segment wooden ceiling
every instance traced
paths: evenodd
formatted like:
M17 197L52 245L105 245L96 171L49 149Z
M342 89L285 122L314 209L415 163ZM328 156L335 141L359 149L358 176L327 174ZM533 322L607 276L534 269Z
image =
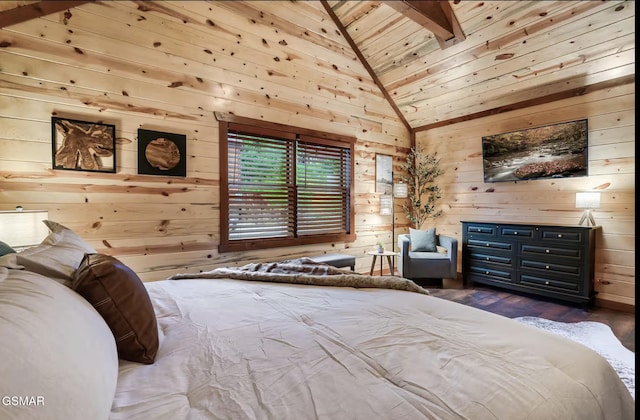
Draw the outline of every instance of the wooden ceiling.
M448 1L348 1L322 0L308 5L326 13L326 23L334 25L333 29L340 32L368 71L407 128L414 131L513 109L633 81L635 76L635 1ZM0 28L87 2L62 1L50 2L16 1L0 3ZM294 25L304 26L304 16L299 16ZM247 2L248 7L257 7L258 2ZM162 2L169 8L172 2Z
M606 82L611 84L627 82L634 77L634 29L635 2L613 1L458 1L449 2L465 37L444 49L433 33L388 2L374 1L330 1L331 7L412 129L442 124L472 116L482 115L558 97L563 92L568 96L579 94L581 89L602 86L596 84ZM604 64L616 61L614 66Z

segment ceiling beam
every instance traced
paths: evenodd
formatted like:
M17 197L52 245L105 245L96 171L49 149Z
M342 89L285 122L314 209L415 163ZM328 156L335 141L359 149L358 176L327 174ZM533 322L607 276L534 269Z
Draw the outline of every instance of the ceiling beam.
M446 1L390 0L383 3L416 22L434 34L442 49L464 40L466 38L462 29L449 2Z
M20 6L0 12L0 29L36 18L58 12L87 3L94 0L89 0L87 1L40 1Z
M611 89L618 86L635 83L635 74L622 76L617 78L569 89L538 97L529 99L503 106L485 110L462 116L417 127L412 131L415 133L441 127L486 117L517 110L584 95L596 91L606 89Z
M326 0L321 0L322 4L329 15L356 55L386 99L393 109L408 131L411 132L412 128L380 80L373 69L368 62L342 23Z

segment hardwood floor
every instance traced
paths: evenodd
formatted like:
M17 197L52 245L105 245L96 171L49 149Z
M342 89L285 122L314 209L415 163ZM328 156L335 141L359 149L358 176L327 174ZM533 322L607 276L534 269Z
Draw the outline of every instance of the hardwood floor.
M462 289L446 289L425 285L432 295L437 297L482 309L511 318L522 316L533 316L563 322L595 321L609 325L622 344L631 351L635 352L635 314L616 311L604 308L592 307L586 310L579 306L572 306L568 304L517 294L502 290L486 287L475 286Z

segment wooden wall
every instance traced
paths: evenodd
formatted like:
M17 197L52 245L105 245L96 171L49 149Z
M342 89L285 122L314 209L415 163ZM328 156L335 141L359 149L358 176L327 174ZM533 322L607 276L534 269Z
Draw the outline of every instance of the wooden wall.
M407 131L319 2L249 2L145 2L119 1L90 4L0 29L0 210L11 210L18 204L27 209L48 209L50 218L71 227L101 252L112 254L136 270L145 281L162 279L176 272L195 272L216 267L342 251L357 256L357 271L368 272L371 260L366 254L380 238L391 249L391 216L379 216L379 194L375 193L375 153L393 155L398 170L411 143ZM421 132L416 134L417 143L439 152L446 172L441 182L445 215L437 223L438 231L460 237L460 220L504 220L576 224L581 214L574 207L575 192L599 187L603 193L603 206L594 215L603 228L597 244L596 277L599 300L635 305L635 150L635 85L626 85L578 97ZM219 183L218 128L214 111L356 136L356 242L218 254L219 222ZM481 136L520 128L588 117L590 176L579 179L486 184L482 182ZM51 119L53 115L115 124L117 129L117 174L51 170ZM187 178L137 175L137 133L138 127L187 135ZM409 227L396 200L396 235Z
M628 84L564 100L416 133L416 143L431 152L437 152L446 172L439 181L443 191L444 216L436 222L438 231L461 238L461 221L472 221L542 223L577 225L583 211L575 208L575 192L597 190L601 192L601 208L593 211L595 220L602 228L596 240L595 285L598 300L635 306L635 84ZM483 183L481 137L525 128L584 118L588 119L588 142L589 176L579 178L487 183Z
M48 209L50 218L71 227L98 250L115 256L138 272L144 281L163 279L176 272L195 272L220 266L344 251L357 257L358 271L368 271L371 259L366 254L380 238L391 245L391 218L378 215L378 194L374 193L375 153L403 154L409 146L408 132L318 2L292 2L283 8L276 2L117 2L90 4L0 29L0 210L10 210L21 204L26 209ZM213 114L217 111L357 137L356 152L356 242L219 254L219 182L218 125ZM117 134L117 174L51 170L51 119L51 115L116 124ZM137 133L138 127L187 135L187 178L137 175ZM302 15L309 27L298 26Z

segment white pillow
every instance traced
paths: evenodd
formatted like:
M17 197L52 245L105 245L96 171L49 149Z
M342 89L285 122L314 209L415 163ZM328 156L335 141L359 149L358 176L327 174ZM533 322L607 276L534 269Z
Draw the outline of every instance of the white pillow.
M89 303L74 291L53 280L32 272L0 267L0 399L0 419L108 419L115 393L118 373L118 359L114 337L104 320Z
M27 249L21 252L16 254L17 264L23 266L26 270L38 273L44 276L52 278L67 286L71 285L72 277L86 253L94 253L97 251L70 229L56 222L45 220L44 222L52 232L38 245Z

